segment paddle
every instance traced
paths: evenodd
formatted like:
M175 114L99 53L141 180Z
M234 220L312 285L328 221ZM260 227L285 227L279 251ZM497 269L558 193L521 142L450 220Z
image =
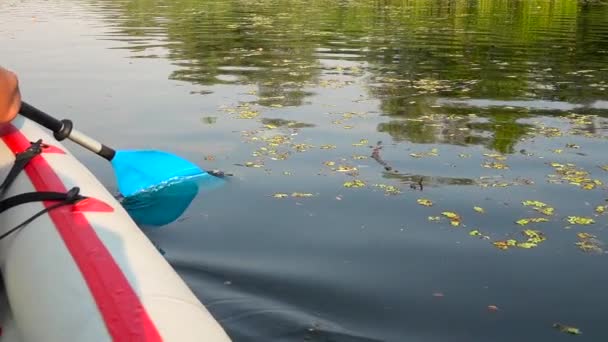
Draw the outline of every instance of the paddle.
M54 137L59 141L67 138L102 157L111 162L116 175L119 192L126 197L152 187L156 187L166 182L182 177L204 175L208 174L192 163L178 156L165 152L153 150L129 150L117 151L74 129L72 121L66 119L59 120L23 101L20 110L20 114L50 130L54 133Z

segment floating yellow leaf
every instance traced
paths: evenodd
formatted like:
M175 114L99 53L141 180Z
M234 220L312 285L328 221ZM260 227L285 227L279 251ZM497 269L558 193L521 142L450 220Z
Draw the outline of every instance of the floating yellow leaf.
M354 143L351 145L356 146L363 146L367 144L368 144L368 140L366 139L361 139L358 143Z
M469 235L474 236L482 236L482 235L479 230L473 230L469 232Z
M353 155L352 158L356 160L362 160L368 158L367 156L359 155Z
M295 192L291 194L291 197L302 198L313 197L313 194L311 193L305 193Z
M523 235L528 237L527 242L538 244L539 243L546 240L546 238L540 231L532 230L527 229L529 230L524 230L522 233Z
M605 171L608 171L608 165L604 165L600 166L601 169Z
M531 223L548 222L548 219L540 217L538 218L524 218L516 221L517 224L522 226Z
M335 149L336 147L336 145L322 145L321 144L320 149Z
M476 212L484 214L482 213L485 213L485 210L482 208L478 206L474 206L473 208Z
M495 159L496 160L502 161L506 160L506 157L503 155L494 153L492 154L491 154L486 153L482 155L484 156Z
M296 150L296 151L300 152L304 152L313 147L312 145L303 143L301 144L294 144L293 146Z
M533 200L527 200L522 202L522 204L525 206L542 207L544 207L548 205L544 203L539 201Z
M544 214L548 216L550 216L554 214L554 208L550 207L546 207L540 208L538 207L533 209Z
M596 238L596 236L589 233L580 232L576 235L579 240L575 245L584 252L589 253L594 253L601 254L604 252L602 247L603 243Z
M272 196L275 198L284 198L288 197L288 194L282 193L276 193Z
M324 162L324 166L325 165L330 167L335 165L335 162L331 161L328 161Z
M587 225L595 223L595 221L591 218L576 216L568 216L568 219L567 217L568 222L572 224Z
M557 154L559 154L563 152L563 150L561 149L554 149L553 152Z
M429 207L433 205L433 202L431 200L422 198L423 199L417 199L417 203L424 206L429 206Z
M428 216L428 220L431 221L439 221L441 219L440 216Z
M589 233L581 232L577 233L577 235L578 239L586 239L595 238L596 236Z
M531 248L537 247L537 244L532 242L522 242L517 244L517 247L524 248L528 249Z
M558 323L554 323L553 326L555 328L561 332L574 335L578 335L582 334L582 331L578 328L571 326L566 325Z
M263 164L251 162L246 162L245 165L247 167L259 168L263 167Z
M506 250L507 249L510 247L516 246L517 242L516 240L510 239L509 240L497 241L494 242L493 245L498 248L502 250Z
M375 187L378 187L384 190L386 195L397 195L401 193L401 190L398 188L394 186L385 184L374 184Z
M250 110L242 110L244 111L240 111L239 114L238 118L243 119L251 119L256 117L259 116L259 112Z
M343 184L344 187L349 188L356 188L363 187L367 184L366 183L360 180L356 179L352 181L348 181Z
M606 208L606 206L604 206L600 205L596 207L595 210L596 213L601 214L605 212Z
M453 212L441 212L443 213L441 214L450 219L459 220L460 220L460 216L457 214Z
M460 225L461 217L457 214L453 212L442 212L442 215L450 219L450 224L453 226L458 226Z
M497 169L501 170L510 168L507 166L509 165L503 164L505 163L495 162L486 161L481 165L485 168L490 168Z
M342 165L341 165L335 170L338 172L352 172L357 171L357 168L352 166Z

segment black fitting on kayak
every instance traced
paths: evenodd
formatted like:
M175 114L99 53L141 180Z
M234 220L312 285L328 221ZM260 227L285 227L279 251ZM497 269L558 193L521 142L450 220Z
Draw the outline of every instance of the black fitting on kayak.
M43 146L42 139L40 139L34 143L32 143L25 151L15 154L15 161L4 180L0 185L0 196L5 194L8 189L13 182L17 177L19 173L23 170L30 160L41 153Z
M112 160L117 152L113 149L107 146L102 144L101 150L97 153L99 155L109 161L113 161Z
M54 136L57 141L61 141L69 137L72 131L73 127L73 123L71 120L67 119L62 119L64 120L61 120L62 125L60 130L54 132Z
M64 206L73 204L81 200L86 199L86 197L79 195L80 190L78 187L74 187L66 193L46 192L34 192L17 195L4 200L0 202L0 208L4 211L17 205L38 201L58 201L57 203L47 206L43 209L24 221L22 223L0 235L0 241L19 229L24 227L39 217L57 208Z

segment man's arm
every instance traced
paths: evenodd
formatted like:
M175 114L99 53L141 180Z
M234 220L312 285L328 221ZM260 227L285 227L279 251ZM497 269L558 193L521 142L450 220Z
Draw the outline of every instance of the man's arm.
M0 67L0 124L8 123L16 117L21 105L21 95L19 90L18 77L12 72Z

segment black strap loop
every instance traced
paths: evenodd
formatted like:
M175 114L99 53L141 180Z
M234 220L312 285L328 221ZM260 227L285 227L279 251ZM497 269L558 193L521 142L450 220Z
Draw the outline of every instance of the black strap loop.
M0 202L0 213L1 213L13 207L23 204L32 202L45 201L68 201L72 202L80 200L87 198L78 194L74 195L69 192L79 188L74 188L67 193L53 192L32 192L19 194L5 199Z
M30 197L41 197L35 195L42 194L48 194L42 196L55 197L63 197L59 202L50 206L45 208L15 227L0 235L0 240L1 240L21 228L25 226L44 214L48 213L52 210L62 206L73 204L81 200L86 198L86 197L79 195L79 187L74 187L66 193L47 193L43 192L39 193L26 193L12 197L0 202L1 205L5 207L2 211L3 211L15 205L29 202L24 199L30 199ZM9 200L15 203L20 201L22 202L10 206L3 204ZM52 200L50 199L37 199L40 200Z
M14 181L18 175L33 158L41 153L43 147L41 138L36 142L31 144L29 148L22 152L16 154L14 163L8 174L0 186L0 196L3 196Z

